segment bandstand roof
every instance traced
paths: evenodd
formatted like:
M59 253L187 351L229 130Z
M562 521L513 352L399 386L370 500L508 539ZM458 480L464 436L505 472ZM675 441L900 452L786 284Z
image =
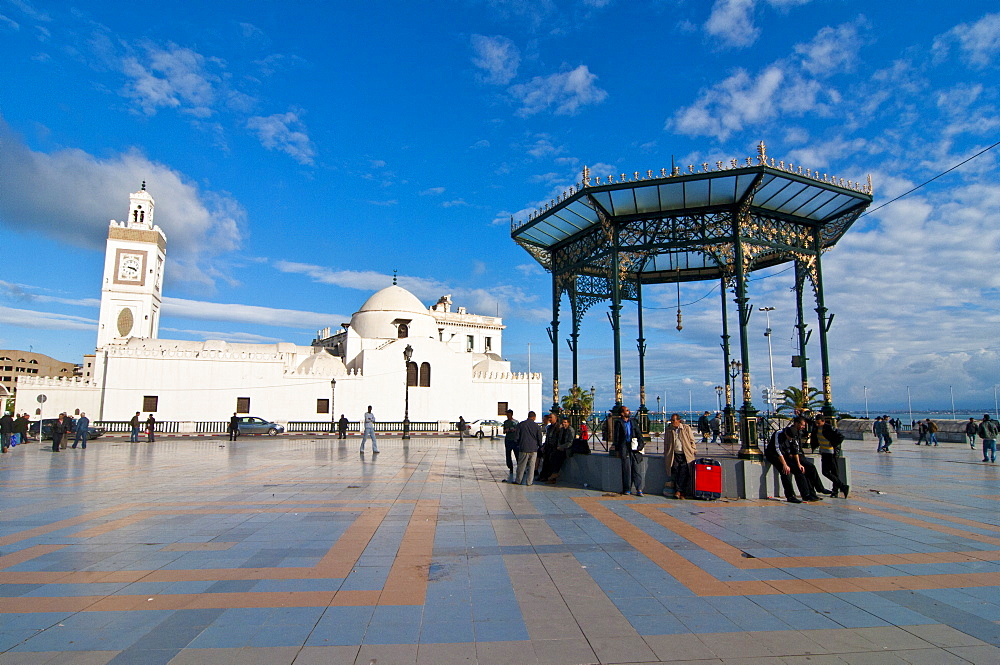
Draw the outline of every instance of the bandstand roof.
M644 283L703 280L726 274L724 245L732 246L738 227L740 241L764 247L753 258L751 270L791 260L805 237L818 228L822 249L833 246L872 201L870 177L864 185L768 159L761 143L756 161L747 157L746 164L717 162L714 170L704 163L700 172L690 165L687 173L661 171L657 177L652 173L591 178L586 168L581 182L522 222L512 222L511 237L552 272L600 275L607 273L607 246L611 244L608 230L614 226L624 231L618 249L631 255L629 272Z

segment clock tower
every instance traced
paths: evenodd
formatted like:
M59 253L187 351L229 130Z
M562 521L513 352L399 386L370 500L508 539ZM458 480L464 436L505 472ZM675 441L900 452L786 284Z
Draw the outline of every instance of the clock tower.
M130 194L130 208L126 220L118 222L111 219L107 242L97 340L98 349L110 344L124 344L130 337L157 338L162 295L161 294L166 244L166 237L161 228L153 224L154 200L146 190L144 181L140 191Z

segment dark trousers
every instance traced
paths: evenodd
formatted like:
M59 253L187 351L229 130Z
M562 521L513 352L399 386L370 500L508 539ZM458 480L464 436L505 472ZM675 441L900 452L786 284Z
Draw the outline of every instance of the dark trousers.
M238 438L239 434L239 430L237 429L230 429L229 432L229 439L230 441L234 441Z
M60 446L63 435L62 433L55 433L55 431L52 435L52 449L55 453L60 450Z
M345 439L347 438L347 434L346 429L341 429L343 430L339 430L338 437L340 439Z
M638 492L642 492L643 486L643 455L635 451L625 450L619 450L621 459L622 489L622 493L633 491Z
M785 498L796 497L792 482L793 476L802 498L809 498L815 496L815 492L802 472L799 472L796 464L789 464L790 471L789 474L781 473L782 465L781 459L775 455L765 453L765 458L774 468L778 470Z
M510 473L513 473L516 468L517 464L518 445L516 441L509 441L505 440L506 465Z
M540 476L540 480L548 480L553 474L557 476L566 458L566 452L554 447L546 456L543 468Z
M671 475L673 480L675 492L680 492L685 496L690 496L694 493L691 485L693 477L691 470L691 464L687 461L683 451L679 453L675 452L673 462L671 469Z
M821 453L821 460L822 474L832 482L832 491L837 492L841 490L846 486L839 477L839 467L836 456L831 453Z
M72 447L75 448L82 442L82 448L86 450L89 431L78 428L76 433Z
M820 492L825 493L821 478L814 464L810 461L802 457L802 464L805 470L804 475L811 487L812 493Z

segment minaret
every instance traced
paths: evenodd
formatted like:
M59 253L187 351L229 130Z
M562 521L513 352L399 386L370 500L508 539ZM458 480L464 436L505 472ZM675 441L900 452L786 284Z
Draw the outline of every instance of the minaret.
M161 292L166 244L166 237L162 230L153 223L154 200L146 190L144 180L140 191L130 194L130 206L127 218L119 223L111 219L108 234L97 340L97 349L109 344L125 344L130 337L157 338L161 301Z

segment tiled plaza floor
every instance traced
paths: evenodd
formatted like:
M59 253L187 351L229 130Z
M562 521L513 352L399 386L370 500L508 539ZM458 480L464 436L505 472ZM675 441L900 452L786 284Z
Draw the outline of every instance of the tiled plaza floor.
M783 664L1000 663L1000 470L963 444L929 448L901 440L890 455L872 453L875 444L847 443L853 469L852 497L796 506L779 501L678 502L651 494L641 498L620 497L571 487L505 485L502 442L446 439L382 440L380 455L358 455L358 439L264 437L250 440L166 439L150 444L108 439L56 454L30 443L0 458L0 664L413 664L752 663Z

